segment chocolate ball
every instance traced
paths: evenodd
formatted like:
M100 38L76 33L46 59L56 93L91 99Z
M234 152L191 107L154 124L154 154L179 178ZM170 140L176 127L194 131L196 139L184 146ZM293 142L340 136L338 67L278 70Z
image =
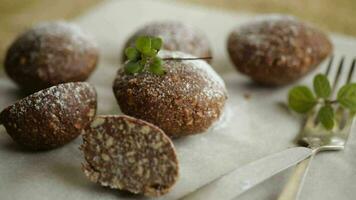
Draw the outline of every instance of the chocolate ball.
M327 35L311 25L303 22L291 16L279 15L268 15L266 16L261 16L233 30L228 39L227 48L231 59L238 71L248 76L256 82L266 85L284 85L290 83L299 79L318 66L332 51L332 45Z
M196 57L211 57L212 55L211 49L207 37L199 30L193 27L183 23L175 21L163 21L161 22L153 22L146 25L141 28L137 31L130 37L125 45L124 49L130 46L133 46L136 40L140 36L148 36L161 37L163 41L162 49L172 51L179 51L187 53L192 55ZM126 59L126 56L122 53L123 63Z
M0 123L4 125L9 135L20 145L31 150L46 150L55 148L63 145L71 141L77 137L87 125L89 125L96 113L97 100L96 91L90 84L83 82L77 82L75 83L65 83L42 90L31 95L4 109L0 114Z
M29 92L37 91L55 85L68 82L85 81L90 75L96 66L98 58L98 50L96 45L90 37L74 24L63 22L50 22L37 25L23 33L12 43L7 52L4 65L7 75L23 89Z
M161 128L168 135L172 137L176 137L194 134L204 132L220 117L227 98L227 93L224 82L205 60L186 60L182 61L172 60L163 62L163 67L167 72L163 75L157 75L147 71L131 75L125 73L123 69L119 69L118 73L113 86L114 93L122 112L128 115L145 120ZM182 58L193 56L179 52L174 52L162 51L159 56L163 57L177 57Z

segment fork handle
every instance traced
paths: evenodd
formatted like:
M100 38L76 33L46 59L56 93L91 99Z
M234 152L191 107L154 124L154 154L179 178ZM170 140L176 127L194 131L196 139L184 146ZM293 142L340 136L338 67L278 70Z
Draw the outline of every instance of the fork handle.
M310 164L314 157L316 153L314 150L310 157L304 160L298 164L294 170L282 192L279 197L278 200L299 200L300 193L304 183L305 178L307 174Z

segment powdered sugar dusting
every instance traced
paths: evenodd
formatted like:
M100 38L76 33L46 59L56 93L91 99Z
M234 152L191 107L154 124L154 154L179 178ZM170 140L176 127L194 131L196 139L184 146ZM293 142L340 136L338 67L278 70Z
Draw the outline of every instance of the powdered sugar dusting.
M12 114L16 114L18 116L24 116L28 108L33 108L38 111L42 110L47 107L51 107L53 108L58 107L62 110L66 110L69 105L66 101L69 96L73 97L75 99L79 102L81 102L83 98L82 96L87 93L91 94L96 93L94 89L89 83L83 82L79 82L75 83L70 83L62 84L55 86L49 88L35 93L19 101L13 105L9 107ZM87 103L93 99L89 98L84 98L85 99L83 103ZM90 92L86 91L89 89ZM61 115L61 113L58 114Z
M63 48L73 51L73 50L81 52L87 51L88 49L97 48L97 45L89 34L83 32L81 28L75 24L62 21L55 22L44 22L37 25L32 28L23 35L25 36L34 38L40 38L37 41L41 43L41 46L48 46L46 38L51 37L57 37L69 39L67 43L66 41ZM32 40L35 41L37 40Z
M299 34L300 28L299 29L300 23L295 17L287 15L271 14L267 15L261 15L246 23L242 25L237 29L236 29L234 33L250 44L256 46L266 46L271 42L271 38L276 37L283 37L281 39L292 44L295 43L294 38ZM274 34L269 34L272 32L278 32ZM285 37L284 39L283 34Z
M183 63L187 63L188 66L194 66L190 69L193 70L197 70L202 72L203 73L202 75L206 76L206 79L212 82L225 88L225 84L223 80L213 69L205 60L184 60ZM175 58L194 58L196 57L187 53L176 51L164 51L164 50L159 52L159 56L162 58L166 58L170 57Z

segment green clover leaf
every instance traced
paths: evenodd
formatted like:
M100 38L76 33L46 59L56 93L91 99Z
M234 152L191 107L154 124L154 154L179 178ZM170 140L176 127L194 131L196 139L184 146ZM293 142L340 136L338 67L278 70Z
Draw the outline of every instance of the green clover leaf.
M145 36L141 36L136 39L134 47L129 47L125 49L125 54L128 60L124 67L125 73L129 74L133 74L141 72L147 70L155 74L160 75L164 74L164 70L162 66L162 60L157 55L159 51L162 46L162 39L158 37Z
M328 130L331 130L334 126L334 112L333 108L329 105L324 105L326 106L321 107L317 115L317 118L320 123Z
M137 61L139 59L140 55L137 49L132 47L129 47L125 49L125 54L127 58L131 61Z
M309 111L315 106L317 102L315 97L312 92L308 87L304 86L297 86L290 90L288 97L288 103L290 107L291 108L295 111L299 113L305 113Z
M321 98L328 98L331 94L331 88L330 83L326 76L322 74L317 74L319 75L315 76L313 83L314 87L314 90L317 96Z
M130 74L134 74L139 72L143 70L143 66L141 65L139 61L128 61L130 62L126 63L124 68L125 72L125 73Z
M149 57L155 57L157 55L158 51L155 49L150 49L150 51L146 52L144 55L144 56Z
M163 43L162 39L158 37L155 37L151 39L151 44L153 49L157 50L161 49Z
M337 101L344 107L354 112L356 111L356 83L352 83L344 86L338 91L337 97Z
M135 43L136 47L141 53L145 54L145 55L150 53L152 48L151 43L151 38L148 36L141 36L137 38Z
M155 57L152 61L152 62L149 67L149 70L153 73L159 75L163 75L165 72L162 66L162 61L159 57Z

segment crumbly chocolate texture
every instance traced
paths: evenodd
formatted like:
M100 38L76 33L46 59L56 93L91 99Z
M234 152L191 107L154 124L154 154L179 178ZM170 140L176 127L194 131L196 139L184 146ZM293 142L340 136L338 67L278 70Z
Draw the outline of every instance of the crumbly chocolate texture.
M71 141L77 137L85 127L89 125L96 113L97 99L95 90L90 84L82 82L76 82L57 85L33 94L4 109L0 114L0 121L5 127L8 133L17 143L26 148L32 150L46 150L55 148L63 145Z
M186 24L180 22L174 21L164 21L162 22L153 22L148 24L141 28L132 36L128 40L124 48L125 49L130 46L133 46L135 41L137 37L145 35L150 36L161 37L163 41L162 49L172 51L179 51L187 53L192 55L195 57L208 57L212 56L212 54L209 42L206 36L199 30ZM122 56L122 62L126 61L126 57L123 51ZM206 60L209 62L211 60Z
M284 85L292 82L300 78L319 65L318 64L330 54L332 50L332 45L328 37L322 32L309 24L304 23L293 17L281 15L267 15L259 17L253 21L239 27L234 30L229 36L227 46L231 59L238 71L249 76L257 82L267 85Z
M33 92L59 84L68 82L85 81L96 67L98 56L98 50L96 45L89 36L84 33L79 27L71 23L59 22L49 22L37 25L22 34L12 43L7 52L4 65L6 72L11 79L17 83L20 87L28 92Z
M122 115L120 116L97 116L90 126L85 131L83 135L83 143L81 147L86 161L83 165L83 170L86 176L92 181L111 188L116 189L125 190L137 194L142 194L146 196L160 196L167 193L177 181L179 171L177 158L174 147L170 139L164 133L161 129L147 122L127 116Z
M162 67L166 70L166 74L160 76L149 72L144 72L132 75L126 74L123 69L119 69L118 73L113 86L113 90L119 105L123 113L139 118L154 124L159 127L168 135L172 137L176 137L200 133L206 130L218 119L222 112L227 96L227 94L223 80L216 73L206 61L198 60L184 61L165 61ZM164 51L160 52L160 57L191 57L191 55L179 52L171 52Z

